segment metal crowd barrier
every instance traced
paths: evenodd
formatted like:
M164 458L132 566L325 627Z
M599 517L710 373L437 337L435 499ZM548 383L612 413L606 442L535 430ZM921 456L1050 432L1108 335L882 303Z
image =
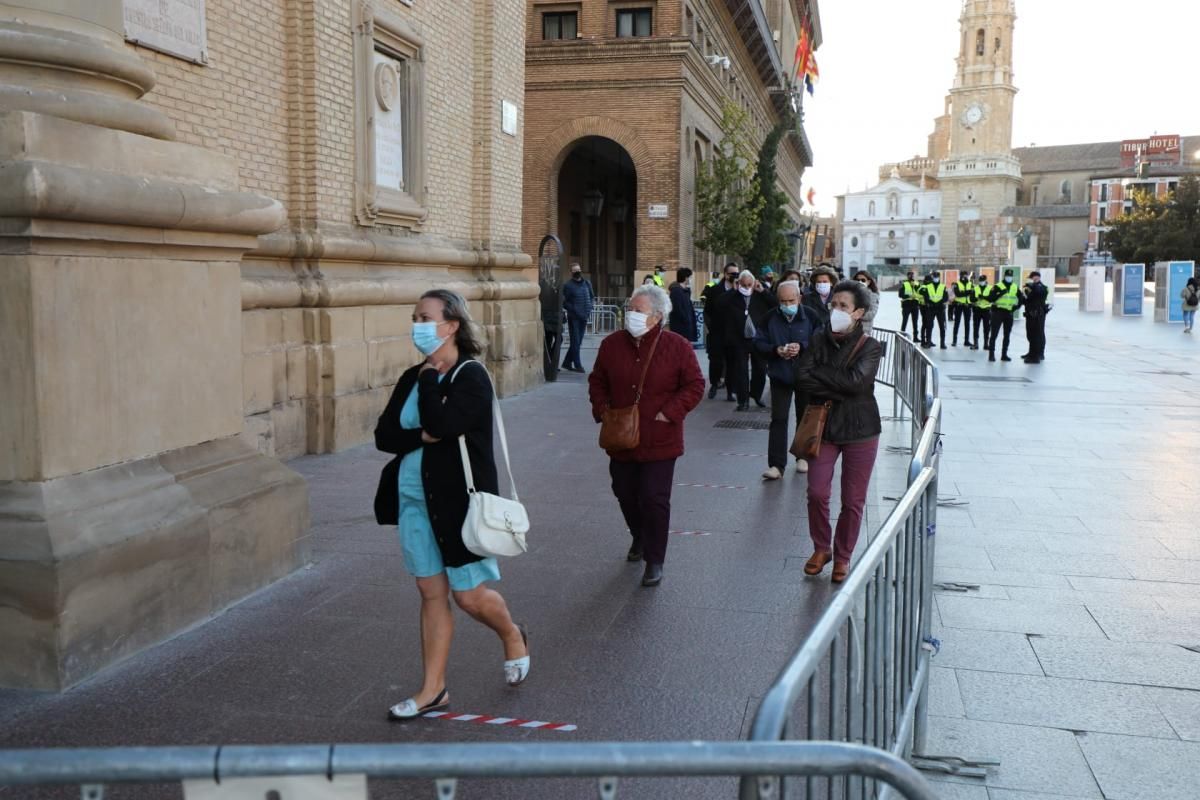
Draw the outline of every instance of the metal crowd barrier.
M919 441L934 399L938 396L938 368L904 332L889 329L873 328L872 336L884 343L885 351L876 378L877 382L893 388L893 419L899 420L904 419L902 411L907 410L911 421L911 444L914 449Z
M621 311L620 306L598 303L593 306L587 327L587 333L605 335L617 331L621 324Z
M793 655L758 706L749 737L750 741L814 740L858 744L887 751L900 758L924 750L930 658L938 643L931 638L933 572L940 452L941 400L937 398L937 368L906 336L893 335L891 345L897 395L920 425L920 434L914 444L907 489L799 650ZM861 774L841 777L803 778L804 797L878 798L889 795L879 782ZM799 786L781 776L743 777L740 796L745 800L789 797Z
M310 776L313 796L322 786L338 777L357 776L388 779L433 778L438 800L454 800L460 778L598 778L599 798L617 798L620 777L689 777L782 774L834 778L852 773L894 788L907 800L938 800L919 772L901 759L881 750L833 742L616 742L503 744L487 743L115 748L0 751L0 785L80 784L94 796L102 796L102 784L192 781L208 789L225 787L227 797L247 797L235 779L257 777ZM256 797L273 796L259 786ZM287 797L306 797L304 790Z

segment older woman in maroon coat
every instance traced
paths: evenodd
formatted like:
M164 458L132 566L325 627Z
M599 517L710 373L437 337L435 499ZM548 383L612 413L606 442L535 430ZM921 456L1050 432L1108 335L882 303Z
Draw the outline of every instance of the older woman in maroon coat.
M684 417L701 402L705 382L690 342L663 327L672 306L666 291L652 284L634 290L624 329L604 338L588 383L594 419L599 423L605 409L633 406L645 359L650 359L639 405L639 445L634 449L609 452L612 487L633 539L627 560L646 562L642 586L657 586L661 581L666 552L675 461L684 451Z

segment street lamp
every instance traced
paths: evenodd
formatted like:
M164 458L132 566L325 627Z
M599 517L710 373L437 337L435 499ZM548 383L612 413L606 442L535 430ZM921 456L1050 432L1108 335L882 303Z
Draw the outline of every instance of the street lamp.
M599 219L603 208L604 196L598 189L593 187L584 193L582 198L585 216L591 219Z

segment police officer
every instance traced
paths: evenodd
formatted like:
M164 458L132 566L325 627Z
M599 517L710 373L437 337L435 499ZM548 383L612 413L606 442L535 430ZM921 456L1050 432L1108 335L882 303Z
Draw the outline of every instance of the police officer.
M925 288L932 283L932 274L926 274L918 286L916 295L918 304L921 326L921 335L918 340L921 346L925 347L926 339L926 332L931 326L929 319L929 310Z
M935 271L928 276L928 280L920 289L920 293L923 298L924 324L922 346L926 348L934 347L932 340L934 323L938 323L940 339L940 349L947 349L945 341L948 297L947 288L941 281L940 272Z
M972 350L978 350L982 341L982 347L987 348L990 339L991 325L991 309L992 305L990 299L991 288L988 284L988 277L982 274L977 277L976 284L973 289L974 295L973 307L974 321ZM982 339L980 339L982 327Z
M1029 352L1022 357L1026 364L1040 364L1045 356L1045 328L1046 316L1050 308L1047 301L1049 292L1047 287L1042 283L1040 272L1031 272L1023 293L1024 297L1023 304L1025 308L1026 336L1029 343Z
M1003 329L1003 337L1001 361L1012 361L1008 354L1011 333L1014 321L1014 313L1023 303L1023 296L1015 282L1012 270L1005 270L1003 284L991 288L992 315L991 336L989 342L989 362L995 362L995 345Z
M899 289L902 312L902 319L901 332L905 331L911 317L914 342L919 342L918 327L919 306L918 291L919 286L915 278L914 272L909 271L906 278L902 283Z
M963 347L970 347L972 308L975 293L970 274L960 274L958 279L953 285L953 299L950 309L950 313L953 324L952 340L951 345L956 347L960 323L964 325L963 338Z
M661 264L654 267L654 272L652 276L650 276L654 284L661 288L664 288L664 276L663 278L664 268Z

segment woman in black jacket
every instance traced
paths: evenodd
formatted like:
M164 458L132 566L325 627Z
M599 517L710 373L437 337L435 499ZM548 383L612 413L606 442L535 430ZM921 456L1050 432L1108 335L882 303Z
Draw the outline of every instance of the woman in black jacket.
M376 448L397 455L384 469L374 507L379 524L398 524L406 569L414 576L421 596L421 643L425 678L418 693L389 709L389 719L402 720L449 707L445 676L454 625L450 594L461 609L496 632L505 648L504 674L509 685L519 685L529 673L529 654L524 629L514 623L502 595L483 584L501 577L495 559L474 555L463 545L461 529L467 513L468 497L458 438L464 435L477 491L499 493L492 443L494 389L485 367L472 359L483 351L462 296L448 290L434 290L424 293L414 308L413 343L427 358L402 375L375 430Z
M831 582L840 584L846 577L860 531L868 487L876 458L881 430L880 414L874 393L875 376L882 353L881 343L865 334L861 321L872 301L867 287L855 281L843 281L831 289L829 325L814 335L811 345L801 358L796 385L808 395L810 404L831 403L819 456L810 461L807 494L809 528L815 552L805 565L805 574L818 575L831 559L834 563ZM840 455L842 460L841 507L835 536L831 528L829 506L835 465Z

